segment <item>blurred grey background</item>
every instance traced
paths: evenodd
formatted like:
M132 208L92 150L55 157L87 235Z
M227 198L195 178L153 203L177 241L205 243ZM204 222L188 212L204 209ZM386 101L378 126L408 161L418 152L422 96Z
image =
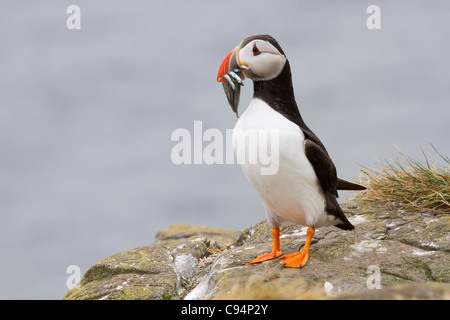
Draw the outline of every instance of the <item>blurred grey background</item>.
M156 233L174 223L185 223L239 230L266 218L262 204L237 165L173 165L170 156L174 144L169 138L176 128L185 128L192 132L194 119L203 121L203 129L218 128L223 132L234 127L236 119L216 78L220 62L242 39L253 34L269 33L279 41L291 63L297 100L304 119L326 145L342 178L358 178L360 165L375 166L375 159L387 159L400 156L394 144L410 156L421 157L421 145L432 161L439 159L429 144L434 144L442 154L449 154L450 84L449 1L224 1L94 1L4 0L0 5L0 299L61 299L66 292L67 266L78 265L83 273L96 262L122 250L152 244ZM381 31L366 28L367 8L372 3L381 7ZM81 7L81 30L68 30L66 9L71 3ZM253 85L248 81L242 92L240 110L242 114L251 99Z

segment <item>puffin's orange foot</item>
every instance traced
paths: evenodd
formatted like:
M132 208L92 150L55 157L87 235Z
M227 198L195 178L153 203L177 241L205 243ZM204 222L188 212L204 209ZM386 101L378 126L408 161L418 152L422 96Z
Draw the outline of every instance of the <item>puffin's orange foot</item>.
M301 251L293 254L281 256L280 262L281 262L283 267L298 268L300 268L304 266L308 260L309 255L308 251L304 250Z
M243 266L247 266L253 264L255 264L270 260L275 259L281 256L282 255L281 251L275 251L277 252L268 253L258 257L255 259L243 265Z

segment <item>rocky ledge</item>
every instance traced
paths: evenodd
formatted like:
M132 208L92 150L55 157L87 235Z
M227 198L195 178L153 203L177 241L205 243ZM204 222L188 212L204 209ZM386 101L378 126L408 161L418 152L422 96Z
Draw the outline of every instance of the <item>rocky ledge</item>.
M310 250L310 259L303 269L283 269L278 259L250 266L241 265L271 250L271 233L267 223L263 221L240 232L188 225L175 225L158 233L154 244L120 252L97 263L86 272L79 284L65 295L63 299L450 299L450 267L448 260L450 249L450 215L444 213L407 211L400 207L392 208L382 205L362 207L362 206L343 205L345 213L356 228L352 231L343 231L334 227L324 227L317 229ZM281 228L281 246L283 253L289 254L298 251L306 240L306 228L295 224L287 223Z

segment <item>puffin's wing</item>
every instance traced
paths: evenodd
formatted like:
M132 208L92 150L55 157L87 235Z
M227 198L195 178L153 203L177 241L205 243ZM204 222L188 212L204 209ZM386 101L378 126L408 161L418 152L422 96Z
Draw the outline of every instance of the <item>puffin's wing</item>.
M312 165L320 184L322 188L325 193L331 193L338 197L337 190L337 174L336 169L331 159L326 151L318 144L307 138L304 143L304 147L306 156Z
M341 221L336 226L345 230L352 230L354 227L345 216L337 201L337 184L338 180L335 166L328 154L321 146L309 139L306 139L304 143L305 153L309 161L312 165L321 186L323 190L326 204L326 213L334 216Z
M330 166L329 170L324 170L326 171L324 175L333 174L331 175L336 175L336 170L332 161L327 152L325 148L317 136L308 128L304 124L300 127L306 137L307 137L305 141L308 141L309 150L311 159L307 156L310 162L313 163L314 159L318 157L322 157L322 163L325 167ZM337 180L332 182L336 184L336 190L346 190L351 191L366 190L367 188L361 185L347 181L338 177ZM319 163L317 167L313 165L313 166L317 176L318 174L317 170L323 170L323 168L319 168ZM332 193L337 196L337 191ZM324 186L321 182L322 187L325 190ZM305 153L306 151L306 142L305 143ZM325 182L326 177L323 177L324 181ZM316 164L319 160L315 160ZM322 181L319 177L319 181Z

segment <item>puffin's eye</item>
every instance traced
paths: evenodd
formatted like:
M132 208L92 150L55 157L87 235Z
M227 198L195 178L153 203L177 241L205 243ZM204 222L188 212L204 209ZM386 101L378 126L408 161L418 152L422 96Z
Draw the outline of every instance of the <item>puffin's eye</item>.
M261 52L260 51L256 45L255 43L252 50L254 56L259 55Z

